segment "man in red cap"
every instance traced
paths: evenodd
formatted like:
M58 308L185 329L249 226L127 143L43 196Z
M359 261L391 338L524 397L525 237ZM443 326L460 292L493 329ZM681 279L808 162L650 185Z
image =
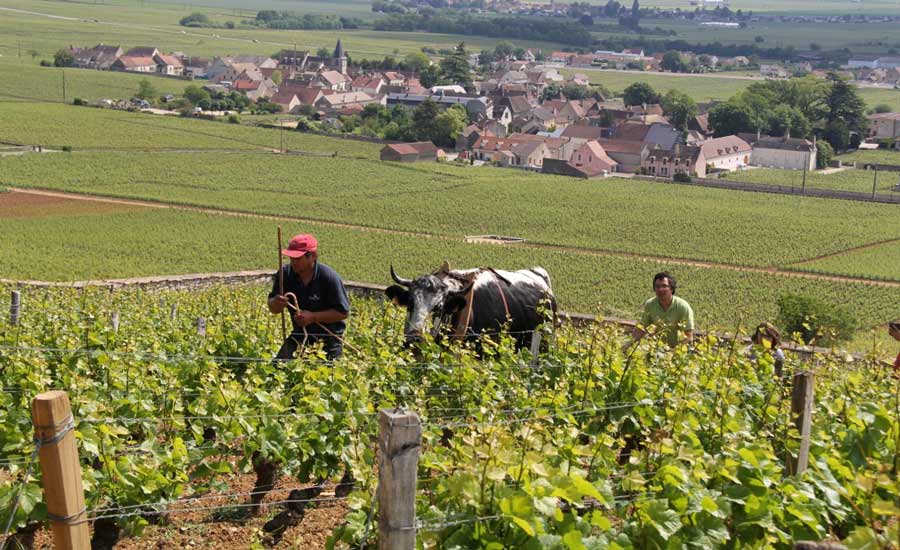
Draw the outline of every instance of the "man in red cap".
M345 321L350 309L348 296L341 277L330 267L318 261L317 241L313 235L299 234L291 239L287 248L282 250L282 254L290 258L290 263L282 268L284 293L280 292L280 281L279 272L274 275L273 287L268 298L268 306L271 313L280 314L287 306L291 314L293 329L279 350L275 360L287 361L293 359L298 347L322 342L329 361L338 357L342 354L342 336L345 330Z

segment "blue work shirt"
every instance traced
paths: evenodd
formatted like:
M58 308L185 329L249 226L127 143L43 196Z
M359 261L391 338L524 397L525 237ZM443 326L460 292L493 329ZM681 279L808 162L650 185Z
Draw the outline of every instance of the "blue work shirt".
M300 309L315 312L324 311L333 309L343 313L349 313L350 309L348 296L341 277L331 268L320 262L316 262L313 278L308 285L304 285L299 276L294 273L290 264L283 266L282 270L284 274L284 293L291 292L296 295ZM343 335L346 325L343 320L323 325L335 335ZM307 333L312 336L327 336L328 334L320 325L314 323L306 327ZM269 295L269 299L279 294L279 279L277 271L273 278L273 288ZM302 336L304 329L295 322L292 314L293 334ZM294 312L291 308L285 308L290 315Z

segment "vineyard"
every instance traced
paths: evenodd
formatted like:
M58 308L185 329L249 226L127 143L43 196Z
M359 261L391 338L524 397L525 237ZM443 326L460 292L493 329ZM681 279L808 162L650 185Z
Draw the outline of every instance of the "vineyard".
M481 358L464 348L443 349L427 343L418 357L401 348L403 311L376 300L354 299L343 359L327 365L312 352L287 365L272 366L268 359L278 346L278 320L265 311L263 287L153 293L125 290L24 290L18 325L3 321L0 343L0 447L0 508L5 522L17 494L22 493L10 529L22 541L45 519L38 468L29 468L32 450L30 404L36 394L52 388L64 389L71 399L88 517L96 536L140 540L188 517L210 529L223 524L243 533L250 547L290 547L290 527L303 523L306 510L342 504L343 522L329 535L336 548L355 548L374 541L377 411L402 407L419 415L423 432L415 493L418 543L427 548L789 548L797 540L841 540L850 548L886 547L898 537L900 414L897 380L870 360L847 364L834 357L790 358L777 375L766 352L751 360L742 344L710 338L669 352L651 337L630 350L614 326L566 327L544 334L548 349L536 357L513 350L511 337L487 346ZM801 441L790 417L790 385L795 373L811 369L816 380L808 471L794 477L783 473ZM252 491L239 490L228 484L239 472L257 479ZM266 525L254 535L243 532L245 518L261 516ZM270 488L277 470L278 489Z
M129 157L135 161L134 152L212 150L220 153L235 150L258 151L275 151L284 148L329 155L336 153L346 156L377 158L379 148L372 144L291 132L177 117L164 117L106 109L42 103L0 102L0 141L28 144L40 144L47 148L70 147L74 150L132 151ZM68 122L63 125L58 124L63 118Z
M28 156L0 160L3 171L0 184L23 187L32 186L228 209L238 208L252 213L294 216L378 228L457 237L475 234L510 235L549 245L761 267L780 266L900 236L900 227L894 206L667 185L613 178L599 182L491 168L424 164L409 166L359 160L267 155L167 153L163 156L97 152L67 155ZM659 226L648 222L671 208L684 210L685 216L666 216ZM363 150L371 145L337 141L346 149ZM210 129L229 130L228 125L209 123ZM331 147L334 140L317 143L320 150Z
M851 191L865 193L872 193L874 185L875 193L890 193L898 191L897 185L900 181L900 173L894 172L881 171L876 175L874 171L858 169L849 169L828 174L816 172L810 172L805 175L799 170L765 169L751 169L725 174L724 179L756 183L775 184L794 187L799 191L804 184L805 176L805 187Z

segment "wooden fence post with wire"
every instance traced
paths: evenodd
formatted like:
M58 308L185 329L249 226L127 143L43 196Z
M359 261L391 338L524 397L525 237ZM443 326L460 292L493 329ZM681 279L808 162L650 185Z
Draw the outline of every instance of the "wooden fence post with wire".
M382 410L379 415L379 462L378 501L378 550L411 550L415 549L416 533L415 502L418 463L422 439L422 427L418 416L414 412L398 410Z
M19 291L11 291L10 316L10 325L15 326L18 324L20 315L21 307L21 296Z
M530 345L531 358L530 367L537 367L539 363L539 356L542 337L541 329L537 328L532 332L531 344Z
M810 371L804 371L794 374L793 381L791 408L791 419L799 434L799 446L795 455L789 452L787 458L785 466L787 475L799 475L808 468L812 411L814 400L814 373Z
M42 484L48 518L51 522L55 548L59 550L89 550L91 546L89 528L86 519L85 501L79 459L77 454L74 430L74 421L68 396L64 391L54 390L37 395L32 402L32 417L35 434L35 443L38 447L42 478Z

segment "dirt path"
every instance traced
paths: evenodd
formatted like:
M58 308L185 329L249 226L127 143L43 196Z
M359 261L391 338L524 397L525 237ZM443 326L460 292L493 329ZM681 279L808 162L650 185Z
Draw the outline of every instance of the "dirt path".
M600 257L629 258L681 266L722 269L741 272L765 274L825 281L853 283L895 288L900 288L900 282L875 280L859 277L821 274L773 267L756 267L717 262L692 260L673 257L657 256L618 251L599 250L580 247L545 243L525 242L513 246L560 251ZM373 227L362 225L290 216L260 214L227 210L209 207L184 206L150 200L121 199L117 198L38 189L27 189L8 187L11 192L84 200L143 206L257 219L300 222L324 226L369 231L395 235L459 242L461 238L426 233ZM850 249L796 262L794 266L854 251L900 240L892 239L875 243L871 243Z

